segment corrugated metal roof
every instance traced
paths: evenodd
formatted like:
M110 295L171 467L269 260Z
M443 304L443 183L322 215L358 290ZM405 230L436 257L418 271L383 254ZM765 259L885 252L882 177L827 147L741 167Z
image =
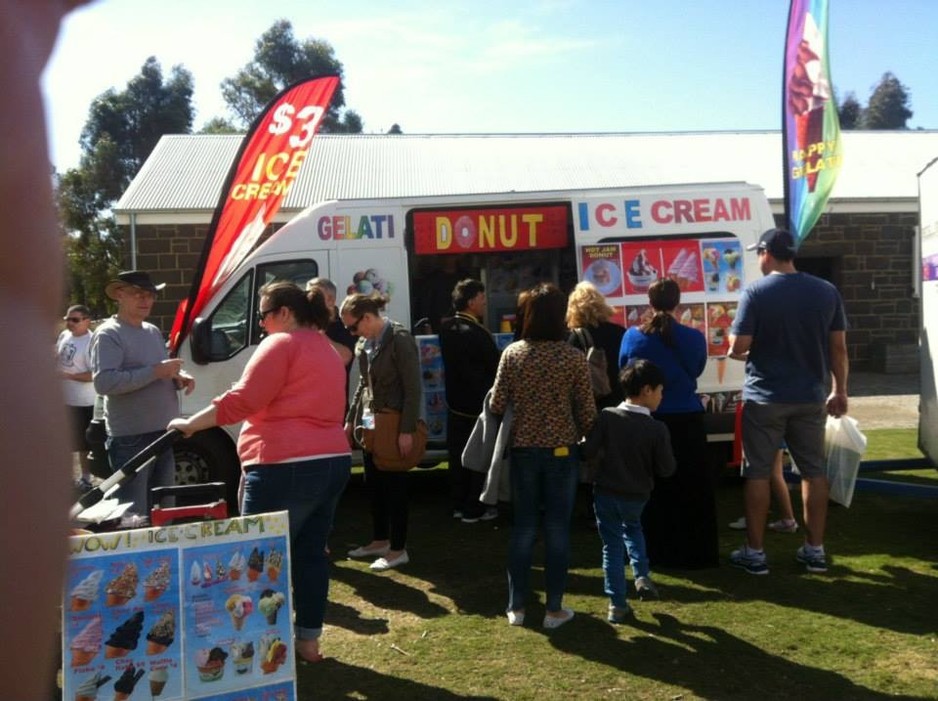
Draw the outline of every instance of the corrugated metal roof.
M295 212L323 200L607 188L695 182L744 181L762 186L771 201L783 199L780 133L762 132L644 133L624 134L372 135L318 135L282 209ZM119 214L213 210L242 137L235 135L164 135L115 208ZM916 174L938 154L938 131L852 131L843 133L844 165L833 192L832 201L871 200L914 200L917 196Z

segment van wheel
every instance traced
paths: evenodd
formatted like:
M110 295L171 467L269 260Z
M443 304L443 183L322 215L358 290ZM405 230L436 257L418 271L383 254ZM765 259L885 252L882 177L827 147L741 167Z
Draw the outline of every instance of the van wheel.
M176 464L175 483L179 485L215 482L224 482L226 486L226 498L230 516L238 513L237 493L240 477L240 466L234 448L226 435L216 430L209 430L194 434L191 438L178 440L174 445L174 455Z

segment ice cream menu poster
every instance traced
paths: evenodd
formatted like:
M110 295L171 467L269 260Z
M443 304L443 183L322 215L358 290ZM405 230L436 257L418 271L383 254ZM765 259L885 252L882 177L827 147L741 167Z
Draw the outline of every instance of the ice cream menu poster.
M427 424L430 440L441 441L446 439L447 415L445 395L444 371L439 337L434 335L420 335L415 337L419 352L424 404L424 410L423 417Z
M292 634L287 513L283 512L232 519L74 537L70 539L71 556L68 563L63 614L63 698L77 701L211 699L237 701L285 701L296 698Z
M581 270L583 279L593 283L604 296L612 298L646 295L651 284L660 279L669 278L677 282L683 293L728 294L734 296L740 292L744 283L742 269L742 251L740 242L735 239L676 239L672 240L639 241L583 246L581 250Z

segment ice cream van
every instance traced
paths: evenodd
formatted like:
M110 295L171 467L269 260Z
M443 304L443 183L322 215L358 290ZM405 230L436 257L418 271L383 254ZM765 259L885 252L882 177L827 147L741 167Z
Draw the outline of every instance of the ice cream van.
M510 341L518 293L541 281L552 281L567 291L581 279L589 280L607 297L623 327L640 324L649 314L647 287L659 277L673 277L683 290L678 319L706 335L710 360L698 386L708 414L710 441L725 450L732 439L732 416L744 375L743 363L726 359L729 332L742 288L759 274L756 254L744 249L774 223L768 202L760 186L733 182L593 190L331 201L309 207L257 248L212 299L179 351L197 379L196 393L184 399L186 413L197 410L236 381L260 339L257 292L264 283L283 278L303 284L312 277L328 277L336 283L340 294L377 291L389 296L388 316L413 328L420 348L424 386L424 415L430 429L430 446L445 460L446 403L437 333L441 319L450 314L450 293L457 280L472 276L486 284L488 306L484 322L502 345ZM177 461L206 471L201 475L230 482L235 475L234 429L205 431L180 444Z

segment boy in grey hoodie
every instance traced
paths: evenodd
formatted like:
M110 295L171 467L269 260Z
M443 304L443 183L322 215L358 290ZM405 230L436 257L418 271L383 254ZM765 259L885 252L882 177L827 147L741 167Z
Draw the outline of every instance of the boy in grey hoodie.
M635 580L636 592L641 599L657 598L657 591L652 581L641 522L641 515L653 487L655 476L666 477L674 473L675 465L668 428L650 415L661 403L665 374L653 363L646 360L637 360L621 370L619 378L627 399L615 407L603 409L586 440L582 451L586 459L600 456L594 477L594 505L599 533L603 542L604 591L610 598L608 621L622 624L632 613L626 598L625 555L627 551Z

